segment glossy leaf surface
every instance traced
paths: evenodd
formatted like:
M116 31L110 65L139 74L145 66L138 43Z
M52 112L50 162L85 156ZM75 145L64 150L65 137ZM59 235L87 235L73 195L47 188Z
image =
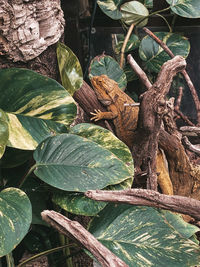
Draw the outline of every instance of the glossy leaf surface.
M103 148L95 143L79 136L70 134L62 134L60 135L48 138L38 146L34 153L34 158L36 161L35 175L45 182L57 188L67 191L85 192L90 189L101 189L112 184L117 184L131 177L131 173L124 163L108 150Z
M123 90L126 88L127 84L126 76L122 69L120 67L117 61L112 58L112 57L104 55L100 55L102 56L98 56L93 59L90 65L89 76L91 78L94 76L99 76L103 74L107 75L109 78L115 80L118 84L120 89L121 88Z
M100 145L111 152L126 164L132 174L131 178L124 181L119 184L106 187L107 190L120 190L124 189L131 188L133 177L134 172L133 163L132 157L130 151L126 145L117 138L109 131L99 126L87 123L83 123L75 126L70 129L70 133L78 135L86 138ZM93 216L97 214L101 210L105 207L107 203L94 201L86 197L82 194L78 193L60 192L56 192L53 197L53 201L58 205L69 212L89 216Z
M143 4L138 1L129 1L131 2L124 3L121 7L120 9L122 14L122 20L128 25L134 24L138 26L139 27L143 27L147 24L148 20L148 18L145 19L149 14L148 10Z
M3 111L3 110L0 109L0 157L1 159L3 155L5 151L5 150L9 137L8 123L8 119L6 115Z
M59 69L61 78L62 84L71 95L73 95L74 92L81 87L83 82L83 78L82 69L79 61L75 54L74 54L70 48L65 45L61 43L58 43L57 50L57 56Z
M25 149L35 149L39 142L50 135L66 131L65 127L69 126L73 120L76 114L76 106L73 99L60 84L54 80L29 70L13 68L14 69L4 69L0 70L0 91L1 95L0 102L0 108L8 115L9 140L8 145L16 148Z
M16 188L7 188L0 192L0 231L0 257L9 253L18 245L27 233L32 219L32 211L31 204L28 198L24 192Z
M148 70L155 72L159 72L161 67L163 63L170 59L170 56L149 36L145 36L140 43L139 52L141 59L145 61L145 65ZM180 35L176 34L169 33L163 32L159 32L154 34L165 43L174 54L175 55L180 55L186 58L188 56L190 49L190 44L188 40Z
M192 266L199 263L200 258L200 249L197 243L192 241L194 233L198 231L198 228L185 223L185 222L180 223L180 217L171 213L148 207L139 207L128 205L115 205L109 204L104 210L99 213L99 216L93 219L89 227L89 231L101 242L115 254L124 261L131 267L148 266L163 267L167 266L174 267L185 267Z
M199 0L166 0L170 5L171 6L171 10L176 14L183 17L192 18L200 18L200 4Z
M123 1L124 0L98 0L97 2L102 11L108 16L111 17L111 18L116 20L121 19L122 15L119 9L120 6Z

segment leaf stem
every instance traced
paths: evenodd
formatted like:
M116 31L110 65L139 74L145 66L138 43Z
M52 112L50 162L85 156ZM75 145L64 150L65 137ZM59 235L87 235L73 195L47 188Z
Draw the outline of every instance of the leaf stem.
M28 171L22 178L20 182L18 187L21 188L24 183L28 177L33 171L36 167L37 165L36 164L32 166Z
M170 6L166 8L161 10L156 11L152 13L147 16L144 17L135 24L135 26L139 25L141 22L150 17L154 15L156 15L163 12L168 11L171 7Z
M18 267L26 266L24 265L31 261L39 257L48 255L49 254L56 252L70 246L76 246L76 244L71 244L69 245L70 244L62 246L59 247L44 251L27 259L18 265L17 267Z

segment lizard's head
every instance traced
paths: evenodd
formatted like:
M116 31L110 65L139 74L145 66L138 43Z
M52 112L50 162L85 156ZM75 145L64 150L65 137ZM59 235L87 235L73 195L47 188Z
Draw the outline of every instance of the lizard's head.
M111 104L112 100L112 99L109 93L114 90L114 88L117 84L115 81L107 77L109 76L106 75L103 75L99 76L93 76L91 80L92 85L98 98L100 102L106 106Z

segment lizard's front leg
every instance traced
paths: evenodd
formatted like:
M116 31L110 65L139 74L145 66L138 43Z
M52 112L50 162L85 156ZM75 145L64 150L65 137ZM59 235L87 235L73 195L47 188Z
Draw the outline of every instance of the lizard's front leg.
M95 115L90 119L96 121L103 119L112 119L116 118L118 114L117 115L117 110L114 109L114 110L106 112L101 112L103 111L97 110L95 108L94 112L89 113L93 115Z

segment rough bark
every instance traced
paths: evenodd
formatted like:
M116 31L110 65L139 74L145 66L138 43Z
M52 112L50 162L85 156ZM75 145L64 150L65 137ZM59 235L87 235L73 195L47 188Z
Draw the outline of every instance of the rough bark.
M59 232L72 238L79 244L80 244L91 252L102 265L102 266L109 267L115 266L116 267L127 267L129 266L125 263L108 249L103 245L90 233L80 224L78 222L69 220L68 218L54 211L53 211L46 210L41 213L43 220L44 220L53 227L59 231Z
M123 203L140 206L147 206L160 208L184 214L189 215L199 221L200 219L200 201L193 199L185 197L179 196L170 196L159 193L153 190L135 189L128 189L130 190L114 191L92 190L86 192L85 195L90 198L95 200L102 201L106 201L118 203Z
M165 63L162 67L156 82L153 85L148 91L144 93L141 102L138 121L138 125L135 134L135 144L132 151L133 156L136 170L138 172L142 171L146 171L148 175L148 189L157 190L156 160L156 156L158 144L158 140L159 134L161 127L162 118L165 113L166 109L166 102L165 98L170 88L173 77L180 71L181 71L185 68L186 64L185 60L182 57L178 56L173 59Z
M5 56L15 62L20 61L26 62L38 56L49 46L57 42L64 31L64 23L63 13L60 7L60 0L28 0L24 1L20 0L11 1L7 0L2 0L0 3L0 23L1 27L0 42L0 54Z
M170 177L172 181L174 192L177 195L188 196L191 194L193 186L194 186L194 178L192 174L190 161L181 142L176 136L168 134L168 133L164 131L160 131L159 138L159 145L165 152L168 161Z

